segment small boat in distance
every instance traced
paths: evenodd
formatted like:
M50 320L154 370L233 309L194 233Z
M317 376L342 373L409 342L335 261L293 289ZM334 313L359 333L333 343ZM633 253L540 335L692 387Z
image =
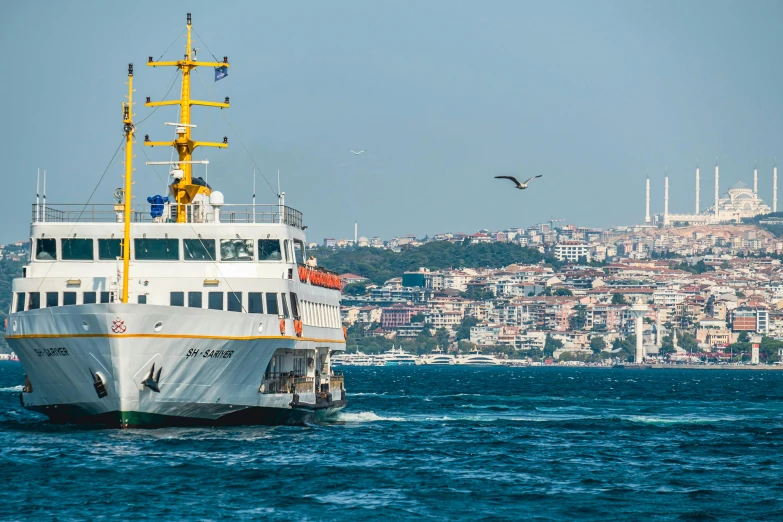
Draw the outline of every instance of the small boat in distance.
M372 355L368 355L361 352L354 353L348 353L337 355L332 358L332 366L372 366L374 357Z
M405 351L402 348L396 349L393 346L389 351L374 357L374 366L413 366L422 364L420 358Z

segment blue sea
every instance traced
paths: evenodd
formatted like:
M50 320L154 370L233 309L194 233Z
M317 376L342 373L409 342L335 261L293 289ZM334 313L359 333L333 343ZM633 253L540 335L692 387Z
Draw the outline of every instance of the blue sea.
M325 424L296 427L181 428L120 431L49 425L45 419L22 409L18 401L24 372L18 363L0 362L0 519L15 520L352 520L405 519L460 520L750 520L783 518L783 372L745 371L652 370L644 371L580 368L486 368L440 367L346 368L349 407Z

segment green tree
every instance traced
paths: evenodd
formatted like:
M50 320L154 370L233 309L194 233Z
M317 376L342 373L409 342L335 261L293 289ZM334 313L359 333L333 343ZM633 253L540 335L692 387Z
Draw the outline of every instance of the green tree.
M738 338L738 342L743 343L748 343L750 340L750 336L747 331L745 333L744 331L739 334Z
M580 304L574 307L574 313L569 318L570 330L582 330L585 326L587 318L586 305Z
M476 346L475 344L468 341L460 340L458 343L458 351L461 353L468 353L474 350ZM445 352L445 347L444 350Z
M421 323L425 321L425 315L421 313L418 313L411 316L410 323Z
M590 347L593 353L597 354L601 352L606 349L607 345L604 337L600 336L593 336L590 341Z
M465 316L461 322L457 330L456 335L457 340L470 339L470 328L478 324L478 319L474 317L469 316Z
M347 295L354 296L363 295L367 293L367 287L366 283L352 283L345 286L342 291L343 295Z
M448 349L449 344L450 340L450 335L446 328L442 327L436 330L435 335L437 343L444 351Z
M554 351L559 349L563 347L562 341L555 339L549 334L546 335L544 349L543 351L546 356L552 357Z
M624 295L620 293L614 293L612 297L612 299L611 303L614 305L624 305L628 304L628 303Z
M573 296L573 294L569 289L565 288L557 288L551 293L555 296Z

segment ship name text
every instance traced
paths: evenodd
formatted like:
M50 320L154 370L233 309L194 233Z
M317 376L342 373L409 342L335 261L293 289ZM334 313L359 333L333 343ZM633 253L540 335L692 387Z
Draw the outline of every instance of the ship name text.
M58 357L71 356L65 347L54 347L52 348L34 349L34 352L40 357Z
M235 351L233 350L206 350L202 351L198 349L192 348L186 353L186 359L198 356L200 353L202 358L217 358L230 359Z

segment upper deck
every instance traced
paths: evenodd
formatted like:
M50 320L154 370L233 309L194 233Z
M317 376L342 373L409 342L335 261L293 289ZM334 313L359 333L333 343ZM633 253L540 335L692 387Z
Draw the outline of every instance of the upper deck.
M209 223L282 224L304 230L302 212L284 205L252 204L226 204L218 208L197 203L181 205L167 203L158 205L152 204L135 205L130 214L132 223L176 223L178 207L185 207L186 223ZM32 204L32 223L124 223L123 205L101 204Z

